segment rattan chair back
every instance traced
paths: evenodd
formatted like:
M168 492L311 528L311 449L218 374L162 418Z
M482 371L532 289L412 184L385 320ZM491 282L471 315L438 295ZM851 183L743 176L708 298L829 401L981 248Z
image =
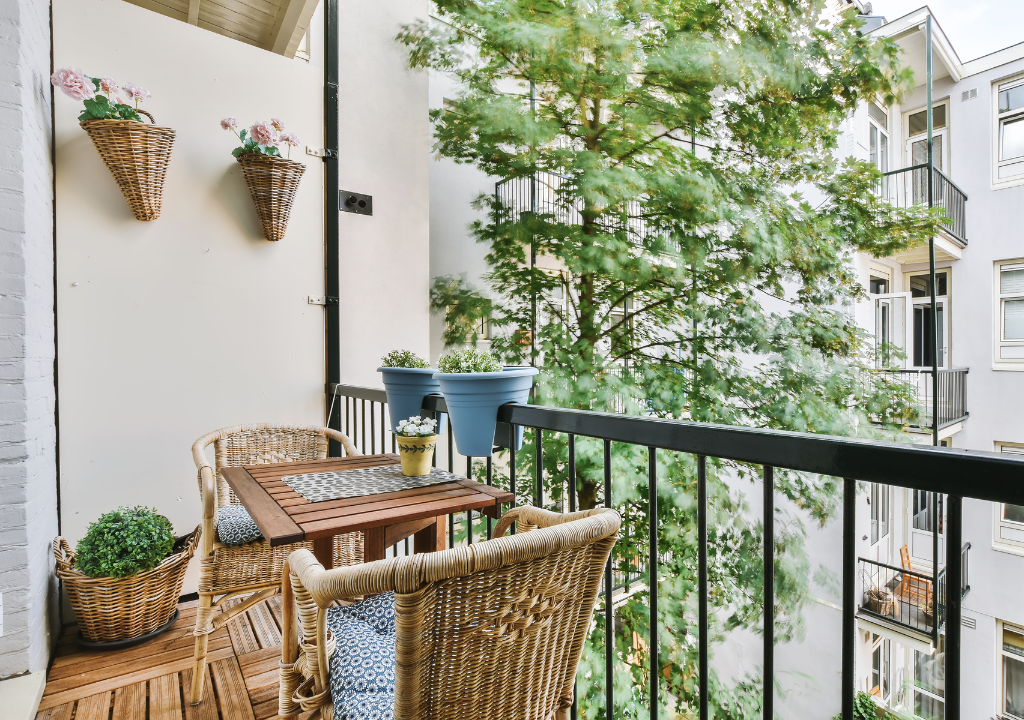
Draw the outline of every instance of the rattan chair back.
M281 684L282 694L280 711L282 715L324 704L326 718L333 712L328 691L330 639L325 632L326 609L336 600L394 589L396 620L395 720L466 720L488 718L539 720L568 717L576 672L593 613L604 570L621 522L615 511L600 509L562 515L526 506L508 512L494 530L497 536L515 520L521 521L519 534L436 553L420 554L325 572L308 551L296 551L289 558L292 593L286 593L286 604L296 603L301 640L286 640ZM303 658L288 657L289 646L305 649ZM524 533L522 527L538 528Z

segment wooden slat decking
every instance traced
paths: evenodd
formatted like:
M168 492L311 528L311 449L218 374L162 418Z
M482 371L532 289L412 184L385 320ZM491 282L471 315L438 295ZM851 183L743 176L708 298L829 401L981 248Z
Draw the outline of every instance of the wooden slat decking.
M210 636L207 676L203 702L194 708L185 701L191 680L196 602L180 604L181 617L171 630L143 645L120 651L102 652L80 649L75 641L77 626L66 630L58 646L36 720L270 720L278 717L278 667L281 638L281 606L279 597L258 604L236 617Z

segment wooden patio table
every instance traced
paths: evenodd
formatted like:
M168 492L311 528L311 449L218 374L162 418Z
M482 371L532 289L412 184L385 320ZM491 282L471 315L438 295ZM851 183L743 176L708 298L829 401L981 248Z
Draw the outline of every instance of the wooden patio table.
M399 456L394 453L319 460L264 464L224 468L222 475L272 546L312 540L314 554L325 568L333 568L333 539L335 535L357 531L364 532L364 562L384 559L387 547L413 535L415 552L420 553L446 549L446 516L450 513L478 510L494 518L500 517L502 504L514 500L511 493L461 477L453 481L419 488L318 502L308 501L280 479L295 474L326 472L400 464Z

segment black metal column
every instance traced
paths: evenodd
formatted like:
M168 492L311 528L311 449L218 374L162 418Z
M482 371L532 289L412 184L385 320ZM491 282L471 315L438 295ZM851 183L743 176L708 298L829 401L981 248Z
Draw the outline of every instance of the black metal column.
M847 477L844 482L843 521L842 630L842 648L841 707L843 720L854 720L856 629L855 631L856 592L856 481Z
M339 167L338 163L339 143L339 0L325 0L324 96L324 162L325 166L324 215L325 249L324 257L325 269L325 317L326 383L329 393L332 383L340 383L340 304L337 300L340 295L340 249L339 244L340 226ZM329 444L329 456L336 457L341 455L341 444L332 440ZM341 430L340 412L330 415L330 427Z
M709 644L708 557L707 500L706 455L698 455L698 506L699 578L699 714L700 720L709 720L708 692L709 688L709 667L708 648Z
M960 690L961 668L961 647L962 589L963 583L961 562L963 498L958 495L947 495L946 553L945 632L945 720L961 720L961 694Z
M775 597L774 578L774 474L772 466L765 466L763 482L764 502L764 616L763 677L763 701L762 714L763 720L773 720L774 714L774 601Z

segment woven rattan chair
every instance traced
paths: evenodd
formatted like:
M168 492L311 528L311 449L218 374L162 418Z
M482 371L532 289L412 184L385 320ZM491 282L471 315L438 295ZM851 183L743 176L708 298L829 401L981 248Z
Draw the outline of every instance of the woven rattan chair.
M202 698L209 635L234 616L281 591L282 570L289 553L300 548L312 549L312 543L301 543L272 547L263 539L238 545L226 545L217 540L214 524L217 508L239 503L221 473L222 468L269 463L322 459L327 457L329 439L342 443L346 455L361 455L344 433L323 427L260 423L223 428L201 436L191 448L198 471L203 511L200 557L199 600L195 630L195 650L191 702L196 705ZM362 562L362 532L336 536L334 544L334 563L339 566ZM250 596L229 608L224 608L224 602L242 595ZM214 467L210 466L206 452L210 444L214 445Z
M575 675L601 583L602 576L621 522L617 512L603 509L561 514L525 506L507 512L493 530L496 539L444 551L396 558L326 571L306 549L290 554L284 594L284 625L279 714L285 716L320 708L322 720L334 720L334 702L330 689L330 659L339 642L327 629L329 608L342 599L394 591L395 672L394 720L474 720L482 718L509 720L567 720L572 700ZM500 538L513 521L518 521L519 534Z

